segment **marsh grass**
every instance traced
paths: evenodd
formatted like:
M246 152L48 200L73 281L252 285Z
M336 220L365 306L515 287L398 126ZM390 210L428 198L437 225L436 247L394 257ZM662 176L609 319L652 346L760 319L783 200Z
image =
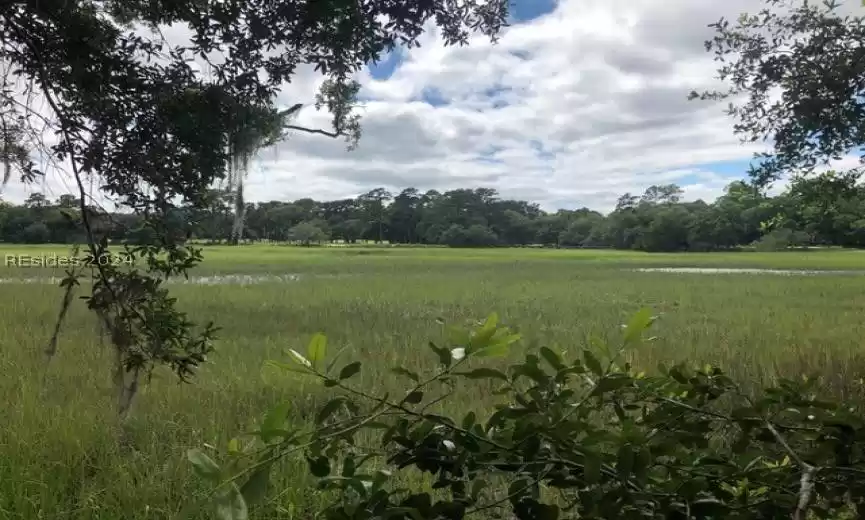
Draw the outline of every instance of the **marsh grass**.
M820 373L836 393L856 392L854 381L865 373L865 276L779 276L640 273L632 269L644 266L707 266L806 269L865 269L865 253L852 251L659 255L606 251L307 248L279 246L252 246L240 248L208 247L198 275L299 273L295 282L246 285L178 285L172 289L185 310L198 320L214 319L222 329L218 349L191 385L180 385L166 372L159 371L137 399L122 444L113 413L109 352L98 340L94 319L79 302L70 314L56 357L46 371L44 352L62 295L58 286L12 283L0 285L0 480L0 519L169 519L204 489L184 460L185 449L206 444L223 447L232 436L252 427L266 409L281 400L291 401L291 421L306 423L329 395L315 383L263 368L266 359L282 359L285 348L303 348L314 333L325 332L332 351L346 347L344 360L357 359L365 364L357 383L373 393L398 392L407 385L387 370L397 364L420 370L431 369L433 358L425 343L445 336L436 319L460 323L496 311L504 323L518 327L525 339L515 356L533 343L559 346L576 354L595 340L615 341L619 324L644 305L663 314L653 332L659 339L627 354L636 365L650 369L679 360L718 363L745 384L765 384L780 374ZM258 518L308 519L325 498L311 491L311 480L302 461L288 460L278 472L276 493L267 505L255 511ZM495 400L488 387L463 387L461 397L447 404L449 413L488 409ZM62 275L59 270L0 267L0 278ZM67 253L63 247L5 247L4 254Z

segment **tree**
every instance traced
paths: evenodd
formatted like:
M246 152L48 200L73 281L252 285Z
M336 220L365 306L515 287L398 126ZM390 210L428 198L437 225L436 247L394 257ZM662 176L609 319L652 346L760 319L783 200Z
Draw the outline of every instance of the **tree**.
M63 2L11 3L0 10L0 58L50 109L57 142L48 148L57 160L70 163L86 235L88 255L98 258L108 254L107 230L99 229L88 205L87 180L96 178L103 193L142 217L142 224L154 230L155 241L129 249L138 269L119 269L100 263L86 301L104 326L117 353L115 371L119 412L124 418L138 389L140 378L158 364L168 365L186 382L211 349L215 330L210 323L199 329L178 309L163 284L167 278L187 271L201 261L201 251L184 242L173 240L173 231L165 226L165 216L176 207L198 210L207 206L209 190L231 176L232 140L251 128L263 134L277 109L273 100L300 65L310 64L327 77L315 100L316 108L326 108L332 117L330 130L283 124L283 130L346 138L350 144L360 137L359 119L353 110L357 87L350 75L400 43L414 47L428 20L438 25L446 45L465 44L473 31L494 38L507 20L507 2L432 0L419 9L415 2L314 2L315 8L295 8L294 2L247 0L233 2L142 0L93 2L74 0ZM188 26L194 35L188 45L172 48L160 35L160 25ZM210 73L206 78L192 64L194 57L208 61ZM61 282L68 296L78 284L78 272ZM150 35L134 31L137 25L154 28ZM8 106L11 97L4 85L2 106ZM31 106L27 116L41 115Z
M791 184L789 192L794 201L795 218L800 228L811 236L813 241L833 245L858 245L856 241L851 239L852 229L857 221L865 217L865 207L862 203L865 198L865 187L858 184L862 174L859 170L843 173L831 171L815 176L795 178Z
M27 208L42 208L48 206L48 200L44 194L38 192L34 192L28 196L24 204Z
M284 138L284 129L290 126L289 122L304 105L296 104L287 110L277 111L260 107L251 107L248 114L243 114L240 118L241 123L229 135L228 152L230 158L228 176L228 191L234 193L234 221L230 240L231 244L237 245L243 238L245 211L246 206L243 194L243 188L250 161L258 151L273 145Z
M562 232L558 242L562 245L569 246L581 246L586 244L595 228L601 225L603 221L603 217L597 213L593 215L581 216L571 221L566 230Z
M10 180L14 171L19 171L22 181L32 181L43 174L36 169L31 157L31 151L34 147L27 123L27 119L20 106L13 98L14 87L13 70L10 63L0 53L0 161L4 170L0 176L0 192Z
M333 229L336 236L340 237L349 243L355 243L360 238L367 227L364 222L358 219L349 219L335 225Z
M358 197L358 202L364 211L366 220L369 224L371 229L376 230L375 237L376 243L382 243L384 236L384 224L386 220L386 216L385 212L386 206L386 202L392 198L392 194L384 188L376 188Z
M320 242L328 239L328 236L322 228L312 222L301 222L290 229L288 233L289 239L301 242L305 246L310 246L312 242Z
M388 232L388 241L394 243L412 243L417 241L417 226L421 219L421 210L422 199L417 189L413 188L407 188L394 198L392 205L389 209Z
M720 78L730 84L727 91L691 92L690 99L717 100L741 96L747 100L743 103L733 101L728 112L738 120L734 130L747 141L754 142L772 139L773 152L757 154L758 163L750 169L750 175L760 186L776 180L785 172L800 170L808 173L817 165L855 150L861 151L865 142L865 57L865 17L839 14L839 1L765 0L766 7L758 13L741 15L734 24L723 18L711 26L717 31L714 38L706 42L706 50L714 53ZM775 91L780 92L780 99L775 99Z
M683 192L679 186L675 184L669 184L667 185L654 185L649 187L644 193L640 200L641 203L655 204L676 203L680 202L681 196Z
M476 224L466 228L454 223L446 230L442 234L440 238L440 243L453 247L487 247L497 245L499 240L495 233L487 227Z

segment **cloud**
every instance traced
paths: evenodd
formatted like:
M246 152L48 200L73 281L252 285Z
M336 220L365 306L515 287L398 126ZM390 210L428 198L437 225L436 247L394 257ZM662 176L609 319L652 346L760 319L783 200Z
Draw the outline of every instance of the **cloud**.
M348 153L344 141L298 133L274 149L262 151L250 175L247 197L252 200L348 197L382 186L394 191L411 186L422 190L485 186L497 189L504 196L537 201L547 210L584 206L608 212L622 192L639 193L654 183L678 182L688 198L710 200L722 193L725 184L744 177L747 161L764 145L741 145L721 105L687 100L688 93L718 86L712 56L705 52L702 42L713 35L709 23L762 9L763 0L728 0L722 3L685 0L545 0L545 9L519 11L531 19L513 23L495 44L476 36L467 47L444 47L435 28L429 24L418 48L399 52L380 67L356 75L363 87L363 137L357 150ZM279 96L280 104L310 103L322 78L309 68L303 68ZM327 127L328 116L307 105L298 116L300 124ZM171 38L184 38L182 29L172 28ZM13 192L18 198L25 192L18 186ZM732 171L730 164L741 165L741 171Z

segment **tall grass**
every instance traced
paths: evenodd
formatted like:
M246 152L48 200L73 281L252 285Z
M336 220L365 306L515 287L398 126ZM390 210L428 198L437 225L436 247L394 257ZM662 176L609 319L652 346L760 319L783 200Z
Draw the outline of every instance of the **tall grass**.
M325 390L290 375L262 370L264 360L283 358L282 349L303 347L314 332L325 332L330 344L364 363L364 378L357 382L378 394L405 386L386 371L395 364L422 369L431 361L425 342L443 335L437 317L453 322L482 317L495 310L504 322L518 327L525 338L522 349L534 342L581 350L594 339L617 338L619 324L640 307L648 306L663 314L654 331L658 339L629 354L636 364L647 367L679 360L719 363L740 381L762 383L780 374L820 372L836 390L845 392L865 367L865 275L814 276L708 275L634 272L633 267L660 265L865 269L865 253L854 251L661 255L598 251L339 249L253 246L207 248L200 274L251 273L300 273L298 282L245 285L179 285L173 288L183 308L199 320L215 319L222 328L218 350L191 385L180 385L167 373L159 371L134 404L128 440L119 443L113 411L108 347L99 342L94 318L78 303L70 314L56 357L47 368L43 353L63 294L57 286L0 282L0 468L0 518L93 519L169 519L204 489L184 462L185 449L203 444L222 445L235 433L251 427L263 411L281 399L292 402L291 420L303 423L326 398ZM300 461L287 461L278 480L279 495L257 512L259 518L309 518L323 498L310 491L306 469ZM480 387L465 389L472 398L451 402L451 412L469 405L482 407L494 400ZM58 275L47 270L0 267L0 279ZM4 254L41 254L65 249L54 247L5 249Z

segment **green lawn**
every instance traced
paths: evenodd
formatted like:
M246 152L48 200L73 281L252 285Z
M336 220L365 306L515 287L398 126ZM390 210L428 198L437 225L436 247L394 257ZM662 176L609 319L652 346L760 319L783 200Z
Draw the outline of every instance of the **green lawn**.
M264 360L284 357L283 348L303 348L313 333L326 332L332 350L343 347L366 367L358 383L376 393L405 387L386 370L397 363L423 370L432 363L426 341L443 336L437 317L456 323L497 311L504 323L518 326L525 339L515 356L534 341L580 351L593 337L614 340L627 316L646 305L663 315L653 332L659 339L631 353L634 362L647 368L677 360L721 363L740 381L761 383L780 373L820 372L833 387L844 391L865 366L865 252L840 250L776 253L650 254L632 252L522 249L475 250L388 248L306 248L281 246L205 247L205 263L195 274L300 274L298 281L244 285L180 285L172 288L183 307L200 320L214 319L222 328L218 350L192 385L178 385L169 375L160 371L136 402L131 420L133 451L121 451L113 427L109 352L97 338L94 318L78 303L64 331L58 356L46 370L43 352L60 305L61 289L49 284L21 284L16 279L62 275L60 270L0 266L0 331L0 483L0 518L149 519L168 518L204 487L192 477L184 460L185 449L205 443L223 445L231 436L251 426L265 409L282 398L292 402L292 420L303 421L327 398L326 391L292 375L261 370ZM309 490L304 466L295 460L281 470L280 493L256 517L309 519L320 498ZM684 274L635 272L642 266L692 266L862 270L864 275L779 276L746 274ZM470 405L485 408L495 399L482 388L465 388L471 397L450 405L455 413ZM0 255L67 253L64 246L24 247L0 245Z

